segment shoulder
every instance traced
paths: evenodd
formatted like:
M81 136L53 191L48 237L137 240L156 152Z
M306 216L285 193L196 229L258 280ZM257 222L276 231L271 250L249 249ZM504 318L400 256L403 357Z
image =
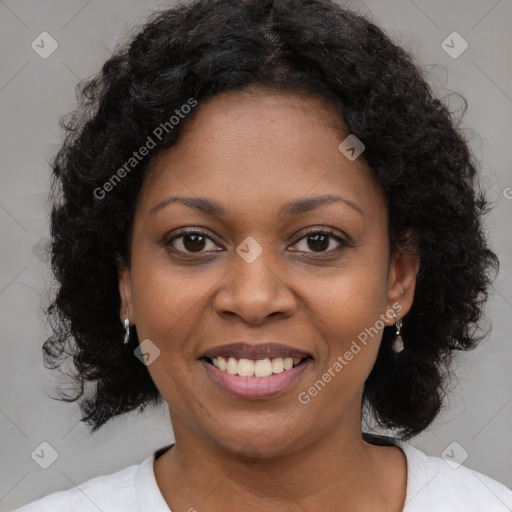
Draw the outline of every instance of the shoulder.
M510 512L512 508L512 491L503 484L481 473L470 468L442 458L429 456L416 448L395 438L395 444L403 450L406 456L408 468L408 478L406 502L404 512L421 512L434 510L438 512L452 512L456 510L460 512Z
M138 510L135 483L136 476L140 465L132 465L113 473L95 477L68 490L54 492L13 511L18 512L97 512L101 510L112 512L129 512Z

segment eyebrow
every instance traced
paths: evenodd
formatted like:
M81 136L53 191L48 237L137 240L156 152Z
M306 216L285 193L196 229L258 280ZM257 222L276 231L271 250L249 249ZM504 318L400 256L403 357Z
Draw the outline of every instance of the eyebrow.
M317 208L321 206L335 202L341 202L363 215L363 210L355 203L340 196L336 195L327 194L325 195L298 199L284 204L278 213L282 216L290 216L302 214ZM150 210L150 215L173 203L180 203L186 206L212 216L224 217L228 215L227 210L216 201L205 198L188 197L178 196L171 196L159 203Z

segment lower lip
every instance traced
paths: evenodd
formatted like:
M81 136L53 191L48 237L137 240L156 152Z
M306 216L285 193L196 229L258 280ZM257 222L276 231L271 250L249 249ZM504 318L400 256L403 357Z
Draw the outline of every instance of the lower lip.
M267 377L242 377L238 375L234 375L219 369L204 360L200 360L202 364L207 371L212 380L222 387L226 391L237 397L248 399L264 399L273 397L290 389L298 380L304 371L308 368L312 361L310 358L289 370L285 370L278 374L273 374Z

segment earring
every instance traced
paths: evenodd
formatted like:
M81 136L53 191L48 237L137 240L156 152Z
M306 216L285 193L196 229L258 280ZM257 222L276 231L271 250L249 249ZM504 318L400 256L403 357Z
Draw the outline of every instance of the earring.
M129 340L130 332L129 320L128 313L128 308L126 308L126 317L124 321L124 327L125 331L124 338L124 343L125 345L128 344Z
M395 332L396 336L393 340L391 346L392 350L396 353L400 353L404 348L404 344L402 338L400 334L400 329L402 326L402 321L393 311L393 316L395 320L395 324L396 330Z

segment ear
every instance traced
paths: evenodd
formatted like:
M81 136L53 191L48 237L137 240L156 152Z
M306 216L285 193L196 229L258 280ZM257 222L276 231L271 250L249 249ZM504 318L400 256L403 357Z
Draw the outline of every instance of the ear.
M117 257L118 279L118 283L120 298L120 317L122 324L126 317L126 309L129 309L129 317L130 325L135 325L135 312L132 299L132 291L131 274L129 266L125 263L121 257Z
M388 307L395 305L395 309L401 314L398 315L402 318L408 313L413 303L417 275L420 264L419 256L401 248L393 253L391 259L388 277ZM398 308L398 304L402 307Z

